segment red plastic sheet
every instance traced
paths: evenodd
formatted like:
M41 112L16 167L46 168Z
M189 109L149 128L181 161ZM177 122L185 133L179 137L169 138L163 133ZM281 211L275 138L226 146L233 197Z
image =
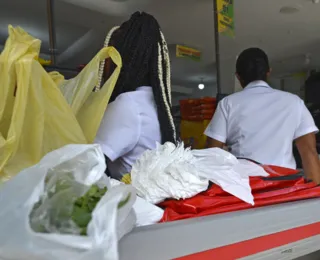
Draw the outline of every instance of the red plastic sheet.
M178 220L215 214L247 209L251 208L277 204L287 202L319 197L320 197L320 187L311 182L307 182L303 177L294 178L291 180L269 180L259 177L253 177L249 179L252 191L254 197L255 205L252 206L229 194L224 191L217 185L213 185L206 191L188 199L182 200L167 200L159 205L161 207L165 209L163 217L160 222L165 222ZM298 171L274 166L263 166L266 171L270 174L270 177L277 177L294 175L298 173Z

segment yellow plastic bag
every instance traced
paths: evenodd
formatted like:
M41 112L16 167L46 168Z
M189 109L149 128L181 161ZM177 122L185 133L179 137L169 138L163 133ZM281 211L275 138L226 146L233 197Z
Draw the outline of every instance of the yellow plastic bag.
M76 115L51 77L35 59L39 55L40 41L30 36L20 28L9 27L9 35L4 49L0 56L0 182L6 181L23 169L37 163L47 153L68 144L79 144L88 143L86 136L91 136L92 132L85 130L91 126L85 126L84 130L80 127L90 115L94 114L89 106L97 99L98 104L93 108L98 110L96 117L92 119L94 128L99 124L103 115L102 108L106 109L107 98L89 94L86 98L80 99L83 103L79 106L75 100L73 104L79 108ZM115 50L102 49L93 60L97 64L90 69L96 69L100 61L108 57L109 53ZM114 86L109 82L116 82L119 70L117 70L103 87L105 92L112 92ZM86 79L94 81L93 85L97 82L98 70L91 72L91 78ZM86 78L77 78L82 81ZM86 107L89 111L83 111Z
M58 85L59 85L63 82L64 82L65 79L63 75L62 76L59 72L55 71L51 71L53 72L49 72L49 74L53 81Z
M96 135L102 119L120 72L122 65L121 55L112 47L108 47L101 50L91 61L75 78L58 83L59 87L65 98L71 107L83 131L88 142L90 143L94 141ZM100 62L108 57L110 57L116 66L115 70L111 76L98 92L93 92L94 87L98 84L98 74Z

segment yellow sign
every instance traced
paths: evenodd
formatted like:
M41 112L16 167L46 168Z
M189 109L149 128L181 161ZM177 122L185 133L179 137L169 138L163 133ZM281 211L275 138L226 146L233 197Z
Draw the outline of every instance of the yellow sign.
M301 72L297 73L294 73L292 76L297 79L306 79L307 77L307 73L305 72Z
M218 21L218 29L219 33L221 33L231 37L235 37L234 26L234 0L215 0L217 1Z
M181 58L181 57L185 57L190 58L194 60L199 61L201 60L201 51L188 47L180 45L177 45L176 48L176 57Z

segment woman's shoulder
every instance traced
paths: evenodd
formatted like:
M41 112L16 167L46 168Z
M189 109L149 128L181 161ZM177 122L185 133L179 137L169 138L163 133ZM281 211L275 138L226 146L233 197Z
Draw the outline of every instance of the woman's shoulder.
M119 111L125 111L128 113L135 113L136 111L136 103L134 99L134 97L131 92L127 92L127 93L120 94L115 100L108 105L107 110L108 112L108 109L114 111L112 110Z
M144 110L149 105L154 106L154 99L152 89L151 87L141 87L136 90L137 91L126 92L119 95L110 105L112 104L112 106L121 107L126 110L132 110L132 112L140 112Z
M109 104L118 104L129 103L133 103L133 92L125 92L127 93L123 93L116 97L116 99L112 102Z

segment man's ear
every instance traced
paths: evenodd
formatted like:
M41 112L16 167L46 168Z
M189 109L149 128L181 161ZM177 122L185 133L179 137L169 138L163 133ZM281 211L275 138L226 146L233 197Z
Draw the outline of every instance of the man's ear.
M240 77L238 73L235 73L236 77L239 81L240 83L241 81Z
M272 69L271 67L267 73L267 77L269 77L272 71Z

